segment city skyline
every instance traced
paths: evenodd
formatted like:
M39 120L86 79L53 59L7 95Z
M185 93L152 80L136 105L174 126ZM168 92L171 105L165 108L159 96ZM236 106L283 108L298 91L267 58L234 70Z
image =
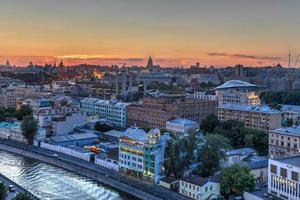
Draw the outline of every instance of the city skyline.
M300 21L297 9L300 5L299 1L293 0L287 3L278 0L252 1L239 1L231 0L220 2L216 0L208 1L170 1L166 0L148 1L129 0L125 1L115 0L109 1L55 0L51 1L41 0L29 0L25 2L20 0L2 0L0 10L3 16L0 22L0 63L4 63L8 58L12 64L21 65L26 65L31 61L37 64L53 64L63 60L67 65L83 63L107 65L125 63L132 65L144 65L150 54L154 59L155 63L164 66L189 66L197 62L203 65L214 65L219 66L234 65L239 63L249 66L260 66L260 61L265 65L273 65L279 63L288 66L288 52L292 52L291 67L295 64L296 57L300 52L300 42L297 41L300 29L297 25Z

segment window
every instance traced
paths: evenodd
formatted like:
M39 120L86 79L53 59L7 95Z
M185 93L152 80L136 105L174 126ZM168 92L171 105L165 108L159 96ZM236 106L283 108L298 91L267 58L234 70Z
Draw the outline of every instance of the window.
M287 177L287 169L283 168L280 168L280 175L283 177Z
M205 187L205 192L209 191L208 190L208 187Z
M214 189L213 188L213 186L210 186L210 190Z
M277 174L277 167L276 166L271 164L271 166L270 171L275 174Z
M299 179L299 174L296 172L292 171L291 175L291 179L295 181L298 181Z

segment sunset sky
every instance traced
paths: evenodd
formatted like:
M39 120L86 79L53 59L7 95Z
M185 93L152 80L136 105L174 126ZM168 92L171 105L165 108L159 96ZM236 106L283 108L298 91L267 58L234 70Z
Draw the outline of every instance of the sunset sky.
M245 65L258 66L258 60L270 65L277 63L287 64L289 49L292 53L292 66L295 62L296 57L300 52L300 0L157 0L0 0L0 63L4 63L8 58L12 64L24 65L31 61L40 64L57 62L61 59L67 64L82 63L101 64L106 65L123 63L143 65L148 56L152 55L155 63L164 66L184 65L189 66L197 61L202 65L234 65L240 63Z

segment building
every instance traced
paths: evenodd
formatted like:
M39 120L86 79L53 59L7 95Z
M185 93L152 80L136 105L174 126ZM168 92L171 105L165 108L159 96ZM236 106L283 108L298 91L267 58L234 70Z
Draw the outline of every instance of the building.
M193 92L195 93L190 93L186 94L186 97L189 98L201 99L206 100L211 100L215 101L217 100L217 96L215 95L206 94L205 92Z
M0 107L3 108L14 108L14 110L17 106L17 100L16 95L12 92L14 91L5 90L7 91L2 90L0 94Z
M294 156L290 157L286 157L277 159L269 159L269 163L268 170L269 168L268 179L268 193L269 193L282 199L291 200L299 200L300 198L300 181L299 177L300 171L300 156Z
M6 122L2 121L4 122L0 122L0 138L9 139L16 141L21 142L27 143L27 139L23 136L20 122ZM46 137L46 133L45 129L41 128L39 128L35 137L36 140L40 141L44 141Z
M179 193L192 199L201 200L218 198L220 195L220 185L217 179L218 178L210 178L212 177L207 178L203 178L199 176L187 176L179 180Z
M226 103L235 104L258 105L260 104L260 100L258 95L256 93L257 89L258 91L259 86L253 84L238 80L230 80L219 86L215 88L216 94L218 101L219 105L228 104Z
M282 112L274 109L272 109L268 106L264 105L260 106L255 106L239 104L228 103L226 104L220 104L217 109L217 113L218 119L222 121L231 120L235 120L242 121L245 125L245 127L265 131L267 131L281 127L281 116Z
M73 131L73 129L77 126L83 125L86 121L86 115L81 113L69 113L71 114L63 115L57 115L51 116L52 125L51 134L51 135L56 136L66 135Z
M172 120L166 122L166 130L175 133L179 133L183 134L184 133L188 133L189 131L199 129L200 126L199 123L195 122L191 120L180 118Z
M97 85L95 85L90 88L90 97L103 99L107 99L107 100L111 99L116 96L116 87L112 86L114 85L109 85L99 84Z
M86 145L93 144L97 141L98 137L98 136L91 132L85 132L83 133L75 133L67 135L59 136L54 136L50 138L49 143L51 144L63 146L71 146L69 145L76 146L81 146Z
M163 170L164 152L167 140L170 139L168 135L161 136L159 129L152 129L147 134L144 130L134 127L132 128L128 128L119 139L119 164L121 171L127 174L144 180L148 180L153 182L158 183L160 179L164 176Z
M179 97L158 97L160 98L152 97L145 97L142 104L137 105L133 105L128 106L128 118L127 125L130 126L146 127L155 128L153 127L162 128L166 128L166 122L172 119L181 118L192 120L199 123L206 117L211 114L216 114L216 110L217 102L210 100L194 99L190 99Z
M300 120L300 106L292 105L288 105L285 104L281 105L281 110L283 113L283 119L286 121L293 120L291 121L295 124L299 124Z
M108 124L114 127L120 128L124 128L126 127L127 117L127 108L130 104L131 103L126 103L115 100L106 100L95 98L86 98L81 101L83 111L91 115L99 115L100 118L104 118Z
M174 191L178 192L179 184L179 180L174 177L166 177L159 180L159 185L168 189Z
M257 155L257 153L254 149L250 148L243 148L241 149L235 149L227 151L225 151L224 158L224 162L221 164L225 167L228 167L232 165L242 163L244 159L250 156Z
M295 126L291 127L285 127L279 128L272 130L270 130L269 135L269 156L278 157L290 156L293 155L300 154L300 126Z

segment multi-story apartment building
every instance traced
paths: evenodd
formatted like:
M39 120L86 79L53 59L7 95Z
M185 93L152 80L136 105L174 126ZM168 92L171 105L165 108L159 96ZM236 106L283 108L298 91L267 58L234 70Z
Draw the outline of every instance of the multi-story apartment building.
M131 175L144 180L154 181L152 182L158 183L159 179L164 175L163 170L164 152L167 140L170 139L168 135L161 136L159 129L152 129L147 134L144 130L134 127L132 128L128 128L119 139L119 164L121 171L129 175Z
M143 100L143 104L139 105L132 105L128 106L128 119L127 123L129 126L150 127L165 128L167 120L178 118L184 118L189 119L195 121L199 123L207 116L211 114L216 114L217 101L198 99L189 99L180 97L170 98L163 98L145 97Z
M237 104L230 104L226 103L228 104L219 105L217 109L218 117L218 119L222 121L231 120L238 120L243 122L247 128L251 128L259 130L267 131L281 127L281 116L282 112L274 109L272 109L268 106L256 106Z
M278 159L269 159L269 163L268 170L269 170L268 177L268 193L269 193L281 199L290 200L299 200L300 198L300 181L299 177L300 173L300 156L294 156L290 157L286 157Z
M112 85L105 85L102 84L98 85L94 85L94 86L90 88L90 97L98 98L103 99L108 99L106 100L112 99L113 96L116 96L116 87L115 87Z
M292 127L284 127L272 130L270 130L269 135L269 156L278 157L290 156L293 155L300 154L300 126L294 126Z
M260 100L258 94L257 96L256 92L259 87L259 86L253 84L238 80L231 80L215 88L216 94L218 101L219 105L228 104L226 103L235 104L256 105L260 105Z
M0 94L0 107L3 108L16 108L17 104L16 95L11 91L1 91Z
M203 178L199 176L188 176L179 180L179 193L192 199L198 200L213 199L217 199L220 195L220 185L217 179L215 178Z
M83 111L87 113L88 114L99 115L100 118L104 118L108 124L109 124L114 127L120 128L124 128L126 127L127 115L127 108L130 104L131 103L126 103L115 100L106 100L95 98L85 98L85 99L81 101Z

